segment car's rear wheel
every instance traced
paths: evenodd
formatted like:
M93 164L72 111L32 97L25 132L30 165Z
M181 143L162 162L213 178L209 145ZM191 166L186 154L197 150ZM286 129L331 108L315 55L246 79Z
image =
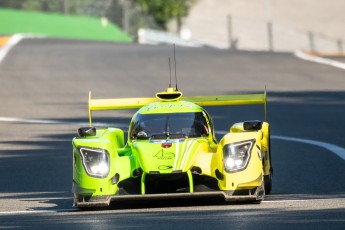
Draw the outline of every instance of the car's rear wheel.
M270 130L268 130L268 134L269 138L268 140L269 154L270 170L270 171L269 175L265 176L264 175L264 180L265 190L266 194L270 194L272 189L272 182L273 172L271 156L271 147L270 134Z

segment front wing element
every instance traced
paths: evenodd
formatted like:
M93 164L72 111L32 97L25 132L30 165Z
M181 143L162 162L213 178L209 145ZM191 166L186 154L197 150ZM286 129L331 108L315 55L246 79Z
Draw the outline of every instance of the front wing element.
M236 202L241 201L257 201L259 202L263 200L265 195L264 190L262 186L260 186L253 190L249 190L248 194L238 195L234 195L236 191L219 191L205 192L183 193L156 194L136 195L119 195L111 196L97 197L97 200L90 200L86 202L82 201L80 198L79 201L75 201L75 207L96 207L109 206L111 202L124 200L127 201L155 200L183 199L214 198L222 198L226 201L232 201Z

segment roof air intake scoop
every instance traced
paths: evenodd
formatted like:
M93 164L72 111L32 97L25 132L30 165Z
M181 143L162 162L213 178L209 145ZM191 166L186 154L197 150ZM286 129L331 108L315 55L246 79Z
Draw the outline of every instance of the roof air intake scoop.
M182 96L183 95L182 92L176 90L176 88L166 88L168 89L164 92L162 92L156 93L156 98L157 98L162 101L172 101L179 100Z

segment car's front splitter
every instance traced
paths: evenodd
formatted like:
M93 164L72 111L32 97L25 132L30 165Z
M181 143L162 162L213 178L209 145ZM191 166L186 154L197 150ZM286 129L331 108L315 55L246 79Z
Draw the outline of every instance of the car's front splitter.
M97 207L108 206L111 202L122 201L130 201L153 200L157 200L180 199L205 198L222 198L226 201L262 201L264 198L264 192L259 187L253 190L253 195L249 190L247 195L243 193L240 195L236 195L239 191L220 191L204 192L182 193L176 193L156 194L134 195L122 195L106 196L102 197L98 196L95 200L91 198L89 201L85 202L83 201L75 202L75 206L80 208L85 207Z

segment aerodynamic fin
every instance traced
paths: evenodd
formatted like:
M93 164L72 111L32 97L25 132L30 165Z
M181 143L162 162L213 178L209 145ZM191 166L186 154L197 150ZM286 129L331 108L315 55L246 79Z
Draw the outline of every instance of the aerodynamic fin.
M89 93L89 118L90 128L92 125L92 111L99 110L113 110L130 109L134 109L143 107L143 106L153 102L158 101L158 99L156 98L127 98L107 99L91 99L91 90Z

